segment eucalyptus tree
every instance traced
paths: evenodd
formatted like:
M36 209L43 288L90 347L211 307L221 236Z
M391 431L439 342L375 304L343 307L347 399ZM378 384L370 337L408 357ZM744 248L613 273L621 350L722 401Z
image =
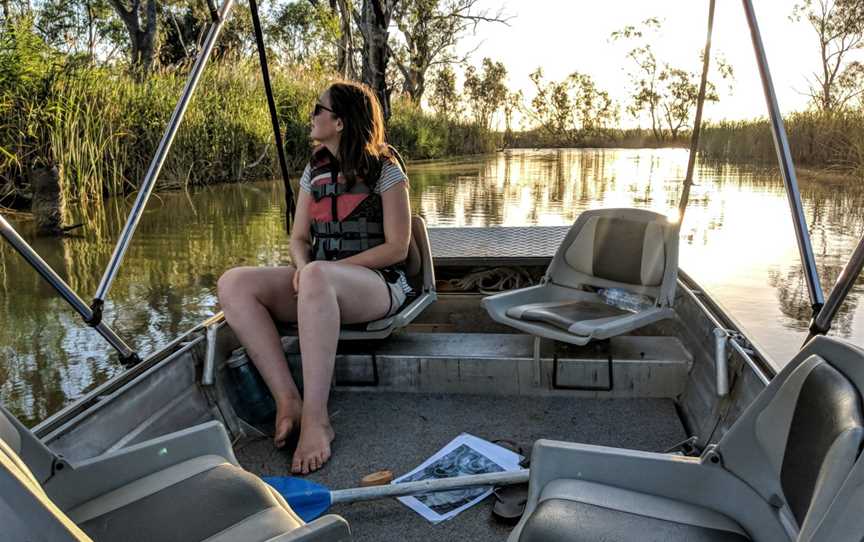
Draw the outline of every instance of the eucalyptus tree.
M864 47L864 0L805 0L794 7L791 18L795 20L807 20L818 36L820 56L820 69L808 79L809 88L808 93L814 106L820 111L828 113L848 107L864 93L864 66L860 61L850 60L850 56Z
M531 101L531 108L523 110L527 117L535 122L541 131L549 137L557 144L563 143L578 145L590 137L607 137L611 126L618 118L618 108L607 91L599 87L589 75L578 72L574 72L560 81L544 81L542 68L538 67L529 77L534 85L535 94Z
M362 57L361 80L375 91L381 103L385 119L390 119L390 95L393 88L388 86L388 80L387 76L390 53L389 43L390 37L390 26L399 0L362 0L359 11L352 5L352 16L363 40Z
M507 71L503 63L494 61L487 57L482 60L482 64L479 70L473 66L468 66L465 72L464 91L468 100L475 122L485 129L491 129L493 116L504 104L508 91L505 82Z
M662 25L658 18L648 18L638 26L629 25L611 35L611 40L625 42L633 46L626 55L631 61L631 68L628 74L631 82L631 100L627 107L628 114L638 119L644 115L648 116L655 141L659 143L678 137L681 130L687 127L698 98L699 74L677 67L658 59L651 40L658 39ZM713 77L731 81L734 71L721 55L715 55ZM706 91L706 101L720 101L716 86L709 80Z
M433 110L441 116L447 119L453 118L459 102L459 97L456 86L456 74L451 65L444 65L436 71L431 80L431 93L428 97L428 101Z
M114 12L108 0L42 0L38 5L36 25L46 41L59 50L72 55L85 55L90 62L94 62L98 59L110 59L117 50L116 44L123 33L123 27L119 20L113 16Z
M129 59L131 71L139 78L144 78L154 69L157 51L158 11L159 6L157 0L108 0L127 30L129 43Z
M390 46L392 57L402 76L403 82L403 90L415 104L420 104L426 89L426 78L429 70L440 66L464 63L470 54L456 55L456 44L470 32L475 32L479 24L487 22L507 24L508 19L500 9L494 13L477 7L479 0L412 0L402 2L397 5L394 18L401 39L392 41Z

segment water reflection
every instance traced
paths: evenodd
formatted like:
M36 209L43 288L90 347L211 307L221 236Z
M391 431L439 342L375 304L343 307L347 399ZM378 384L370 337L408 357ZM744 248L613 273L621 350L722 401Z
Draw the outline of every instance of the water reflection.
M223 270L239 264L274 265L288 260L280 183L214 186L191 194L180 192L155 196L143 218L110 295L105 320L144 356L211 314L216 309L215 282ZM688 152L668 150L540 150L510 151L482 157L417 164L410 167L412 205L432 226L569 225L584 210L596 207L639 207L675 215ZM804 337L810 313L786 197L776 173L728 164L701 164L681 231L681 265L729 310L779 364L792 355ZM111 351L5 243L0 243L0 368L0 399L27 423L37 422L120 370ZM33 240L31 223L13 221L21 233L81 296L88 299L96 289L131 202L117 198L99 210L71 206L69 220L86 224L75 237L58 240ZM864 223L864 188L857 181L838 184L802 182L802 195L824 288L830 288L854 247ZM838 316L834 333L857 340L864 338L858 302L863 286L858 284Z

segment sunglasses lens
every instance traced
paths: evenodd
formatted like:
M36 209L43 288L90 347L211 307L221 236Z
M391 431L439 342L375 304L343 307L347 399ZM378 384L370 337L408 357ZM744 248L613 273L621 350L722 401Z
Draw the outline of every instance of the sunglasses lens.
M321 105L319 104L315 104L313 112L313 116L318 116L321 112L323 109Z

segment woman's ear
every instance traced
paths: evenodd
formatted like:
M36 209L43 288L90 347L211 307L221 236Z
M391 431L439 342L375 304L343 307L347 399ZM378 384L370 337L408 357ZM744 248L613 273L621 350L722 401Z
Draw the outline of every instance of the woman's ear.
M339 132L343 131L344 125L341 118L337 118L336 121L336 130Z

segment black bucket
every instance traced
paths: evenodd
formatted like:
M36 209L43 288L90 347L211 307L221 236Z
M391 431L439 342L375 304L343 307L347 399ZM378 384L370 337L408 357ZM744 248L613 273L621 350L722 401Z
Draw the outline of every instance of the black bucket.
M275 418L276 410L275 402L263 379L249 358L245 351L241 350L233 355L227 362L234 387L236 399L234 405L236 413L240 418L253 425L271 424Z

